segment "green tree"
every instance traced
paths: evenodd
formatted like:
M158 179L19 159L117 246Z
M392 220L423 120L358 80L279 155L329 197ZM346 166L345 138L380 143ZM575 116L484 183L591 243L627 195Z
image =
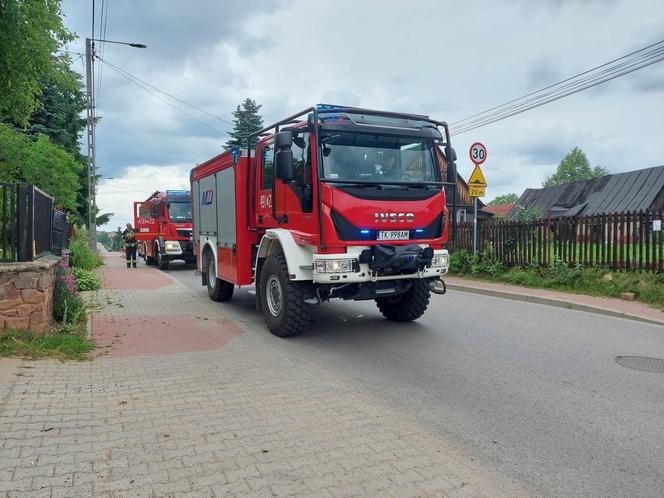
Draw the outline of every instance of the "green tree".
M226 143L224 147L228 150L234 147L242 148L247 146L247 136L252 133L257 131L263 128L263 120L258 110L263 107L250 98L246 98L236 109L233 113L233 118L234 128L229 134L231 138ZM251 142L252 147L256 144L257 140L254 136Z
M29 118L39 106L38 96L42 93L41 82L56 70L53 60L54 54L68 42L76 37L64 27L60 5L60 0L0 0L0 117L5 117L22 126L27 126Z
M8 182L23 182L33 184L53 196L56 206L61 206L70 211L75 210L77 206L77 192L79 184L78 175L81 165L73 156L60 147L53 144L47 136L39 134L34 141L14 129L8 125L0 123L0 180Z
M516 193L509 193L497 197L488 203L488 205L514 204L518 201L519 197Z
M40 133L48 136L54 144L61 146L68 152L85 164L85 158L80 154L79 142L86 125L86 119L81 117L82 112L86 109L86 99L82 77L79 73L71 70L69 57L59 57L54 60L54 70L40 81L42 92L38 98L39 106L31 116L25 133L35 140Z
M585 180L610 174L605 168L598 166L592 168L584 152L579 147L574 147L561 161L557 168L556 173L546 179L543 183L543 187L549 187L562 184L573 181L580 180Z

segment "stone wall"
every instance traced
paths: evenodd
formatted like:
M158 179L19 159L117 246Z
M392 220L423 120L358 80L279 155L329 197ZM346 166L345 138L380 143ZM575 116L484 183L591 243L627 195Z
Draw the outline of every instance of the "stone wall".
M29 330L40 333L45 332L53 321L53 303L56 266L60 258L53 256L47 256L31 262L17 263L0 263L0 334L8 329Z

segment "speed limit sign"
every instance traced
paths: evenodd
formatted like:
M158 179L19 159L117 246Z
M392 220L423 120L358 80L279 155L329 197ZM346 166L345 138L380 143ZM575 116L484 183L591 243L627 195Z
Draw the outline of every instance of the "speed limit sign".
M470 158L473 163L479 165L486 161L487 153L486 148L481 142L476 142L471 145L469 153L470 153Z

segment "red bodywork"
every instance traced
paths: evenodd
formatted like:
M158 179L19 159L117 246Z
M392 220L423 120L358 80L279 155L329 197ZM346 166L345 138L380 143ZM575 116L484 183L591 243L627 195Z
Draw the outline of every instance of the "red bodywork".
M263 148L273 140L274 134L260 140L250 159L245 156L235 159L231 151L225 152L193 168L190 177L192 183L229 168L235 168L236 233L237 241L235 248L218 248L218 277L238 285L249 285L253 283L252 259L266 229L273 228L289 229L297 245L316 245L316 253L345 253L348 246L369 246L381 243L375 240L341 240L338 236L331 217L331 210L335 211L353 224L371 230L395 230L414 229L431 224L443 214L444 225L440 237L389 241L395 245L416 243L429 245L434 249L441 249L448 239L448 212L445 202L445 193L443 189L425 200L371 200L361 199L348 194L330 184L321 183L323 240L321 245L319 223L316 155L314 140L310 140L311 161L312 207L311 212L304 212L297 196L287 185L275 179L276 213L272 210L273 194L272 188L262 188L261 169L256 170L256 157L263 158ZM406 212L414 214L414 221L374 221L374 212L387 213ZM202 269L199 244L195 244L199 269ZM196 210L201 200L192 199L192 209ZM280 220L285 214L288 219L287 224Z

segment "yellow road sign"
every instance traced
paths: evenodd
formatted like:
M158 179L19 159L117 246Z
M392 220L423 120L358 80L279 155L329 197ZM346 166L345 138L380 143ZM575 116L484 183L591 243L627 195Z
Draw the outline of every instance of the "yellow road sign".
M476 164L472 174L468 182L469 187L486 187L488 186L484 176L478 164Z
M484 197L485 195L485 187L469 187L469 196L472 197Z

